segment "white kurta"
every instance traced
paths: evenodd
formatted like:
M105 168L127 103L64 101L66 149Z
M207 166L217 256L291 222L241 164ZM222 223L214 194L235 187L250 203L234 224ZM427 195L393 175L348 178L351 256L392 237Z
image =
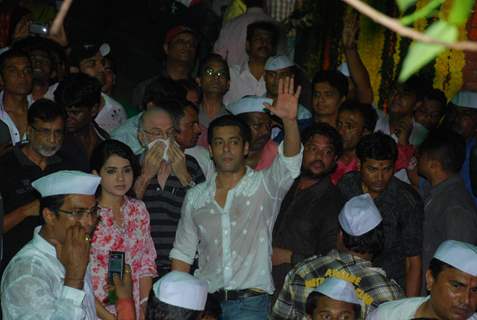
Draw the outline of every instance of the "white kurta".
M415 315L419 307L431 297L429 296L425 297L421 297L409 298L393 301L387 302L382 304L376 309L372 312L367 315L367 320L409 320L415 318ZM477 315L475 314L467 320L477 320Z
M1 285L1 303L4 320L20 319L25 320L96 320L95 300L92 288L90 271L88 267L85 277L83 291L64 285L65 269L56 256L56 249L39 234L41 227L37 227L34 232L33 239L18 252L8 265L3 275Z

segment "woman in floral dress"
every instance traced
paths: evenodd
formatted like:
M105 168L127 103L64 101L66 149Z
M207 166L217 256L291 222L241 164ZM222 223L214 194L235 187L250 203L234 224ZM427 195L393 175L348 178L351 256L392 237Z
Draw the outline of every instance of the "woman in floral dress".
M150 231L149 213L142 201L132 198L130 193L135 179L139 173L139 166L133 153L127 145L115 140L106 140L96 147L91 158L91 166L93 173L99 175L102 179L97 198L98 202L100 220L92 240L91 255L93 289L98 302L103 304L110 313L105 316L99 313L101 317L114 319L115 309L114 302L108 300L108 292L110 285L108 281L108 264L110 251L121 251L125 253L125 263L131 266L132 272L133 292L136 314L136 319L142 320L145 316L145 309L148 296L152 286L152 279L157 275L155 262L156 254Z

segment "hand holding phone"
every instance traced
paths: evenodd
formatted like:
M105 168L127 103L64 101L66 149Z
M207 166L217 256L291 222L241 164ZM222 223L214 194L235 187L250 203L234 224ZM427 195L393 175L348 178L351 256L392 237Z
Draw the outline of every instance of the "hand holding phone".
M110 284L114 284L113 279L113 275L116 274L121 278L119 279L123 279L125 264L125 253L120 251L111 251L109 256L108 271L108 276L109 282Z

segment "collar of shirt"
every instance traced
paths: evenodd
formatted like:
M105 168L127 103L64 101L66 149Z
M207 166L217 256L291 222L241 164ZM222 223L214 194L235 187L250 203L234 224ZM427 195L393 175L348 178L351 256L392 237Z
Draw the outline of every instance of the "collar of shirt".
M56 259L57 259L55 247L51 244L38 233L41 231L42 226L39 226L34 229L33 239L32 240L32 245L40 251L54 257Z
M18 130L15 124L8 114L5 110L4 101L4 91L0 91L0 121L2 121L8 126L10 133L12 145L14 145L21 141L26 141L27 139L26 132L23 137L20 137L19 131ZM27 96L28 106L29 108L33 102L33 98L32 98L31 94Z

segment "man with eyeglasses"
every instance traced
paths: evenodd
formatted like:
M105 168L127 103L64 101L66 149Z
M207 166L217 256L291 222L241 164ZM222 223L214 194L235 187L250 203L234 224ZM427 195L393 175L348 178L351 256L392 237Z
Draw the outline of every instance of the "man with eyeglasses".
M27 143L15 145L12 149L0 158L0 192L4 200L5 215L3 225L5 236L5 255L0 268L0 273L13 256L30 240L34 229L40 223L39 212L39 202L30 182L53 172L64 169L72 169L57 153L63 143L64 126L66 116L64 110L54 102L45 99L41 99L34 102L28 111L28 126L27 131L29 139Z
M160 276L170 271L170 261L168 256L173 244L183 202L188 189L205 180L203 172L197 161L192 156L184 153L185 149L193 147L197 142L200 132L196 107L184 100L166 100L159 103L159 107L153 107L144 112L139 120L138 137L146 151L141 155L141 173L136 182L135 188L136 196L143 200L150 214L151 234L157 253L157 269Z
M41 195L40 206L41 210L42 226L35 228L32 239L12 260L8 265L2 278L1 289L1 301L4 320L17 319L44 319L93 320L97 319L94 294L92 289L90 268L88 268L90 243L97 221L97 207L95 193L101 179L97 176L76 171L59 171L34 181L32 185Z
M199 121L201 128L201 135L198 144L207 147L207 129L211 121L228 113L224 106L223 99L230 86L230 81L229 68L227 63L219 54L209 54L201 63L199 70L199 75L197 81L202 91L202 101L199 110Z

